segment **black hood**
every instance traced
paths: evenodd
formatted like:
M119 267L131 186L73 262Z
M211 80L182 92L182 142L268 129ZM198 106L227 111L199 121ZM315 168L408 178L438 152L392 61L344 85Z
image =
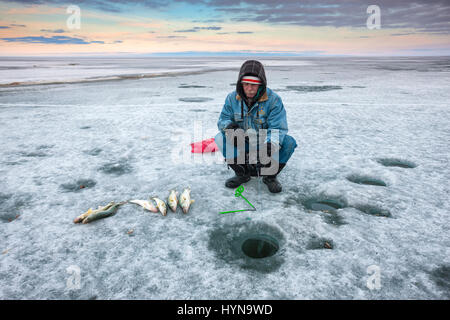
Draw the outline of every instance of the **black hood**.
M267 83L265 72L263 65L259 61L253 60L248 60L243 63L240 70L238 80L236 86L236 91L241 98L245 99L248 107L251 108L255 102L259 100L266 91ZM250 101L245 95L241 81L244 76L255 76L261 79L262 83L256 96Z

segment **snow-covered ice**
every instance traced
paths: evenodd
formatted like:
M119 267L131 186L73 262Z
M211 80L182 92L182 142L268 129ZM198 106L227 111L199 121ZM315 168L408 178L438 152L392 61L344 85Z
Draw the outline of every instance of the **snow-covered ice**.
M104 71L91 60L78 60L76 77L107 76L150 72L189 70L183 74L141 79L7 87L0 88L0 131L2 142L0 166L0 299L448 299L450 295L449 155L450 127L450 58L344 58L260 59L266 66L268 85L282 97L288 116L289 132L299 145L279 179L283 186L283 193L270 195L266 186L254 178L245 185L245 195L258 211L220 215L221 211L247 208L246 204L223 184L232 173L216 154L189 155L191 161L174 161L174 153L190 151L189 143L214 136L218 117L227 94L233 90L239 68L244 60L235 58L170 60L109 61ZM114 216L84 225L73 224L73 219L87 210L114 200L147 199L151 196L167 197L172 188L180 192L188 185L194 202L188 215L170 212L164 217L131 204L123 205ZM3 83L60 79L72 61L40 62L43 71L30 71L35 61L0 61L1 72L11 74ZM265 259L248 258L242 253L241 244L251 237L268 239L276 253ZM343 208L330 212L311 210L313 200L340 204ZM386 186L351 182L356 178L380 179ZM380 286L368 286L374 275L371 265L379 272ZM388 160L400 160L414 167L386 166ZM194 135L195 123L203 124L203 136ZM92 65L96 72L84 72L82 66ZM185 132L191 133L189 142L181 139ZM373 215L376 208L387 214Z

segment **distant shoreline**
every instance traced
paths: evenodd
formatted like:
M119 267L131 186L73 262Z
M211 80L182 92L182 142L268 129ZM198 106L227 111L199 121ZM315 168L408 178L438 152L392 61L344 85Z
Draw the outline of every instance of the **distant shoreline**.
M160 73L138 74L117 75L111 76L103 76L80 79L76 79L60 81L49 80L47 81L33 81L13 82L5 84L0 84L0 88L11 87L35 86L42 85L50 85L69 84L84 83L101 82L110 81L133 80L144 79L148 78L171 77L202 74L206 73L222 71L239 70L239 66L235 68L224 68L206 69L194 71L186 71L164 72Z
M176 57L130 57L112 58L107 56L94 58L84 57L57 57L48 59L42 56L28 57L0 57L0 75L3 83L0 83L0 88L22 87L46 85L78 84L83 83L147 79L152 78L186 76L223 71L238 71L244 57L206 57L202 58L195 56L184 57L180 56ZM446 71L450 69L450 56L414 56L402 57L398 56L386 57L274 57L265 56L258 58L268 68L291 68L318 66L323 64L323 68L343 63L352 63L364 65L366 63L374 63L382 65L395 63L403 65L392 67L387 66L383 69L394 71L402 71L413 70L421 66L423 61L431 62L436 61L432 66L440 68ZM412 66L404 65L410 63L417 64Z

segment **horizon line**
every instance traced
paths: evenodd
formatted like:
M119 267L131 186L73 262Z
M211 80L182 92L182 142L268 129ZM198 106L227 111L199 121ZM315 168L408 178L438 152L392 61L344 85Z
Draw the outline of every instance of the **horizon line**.
M60 53L34 54L17 54L13 55L9 54L4 55L0 54L0 58L33 57L77 57L100 56L124 56L147 57L169 57L173 56L190 57L240 57L244 56L263 57L304 57L308 58L347 57L450 57L450 54L434 53L424 54L422 51L421 54L343 54L328 54L321 51L290 52L276 51L216 51L175 51L173 52L161 52L145 53L123 52L75 52L62 54Z

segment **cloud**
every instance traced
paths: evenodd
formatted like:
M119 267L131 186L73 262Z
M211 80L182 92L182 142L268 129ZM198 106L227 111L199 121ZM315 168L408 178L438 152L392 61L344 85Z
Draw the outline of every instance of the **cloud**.
M168 39L182 38L186 38L186 36L175 36L171 35L173 36L158 36L155 38Z
M19 27L26 27L26 25L20 24L10 24L10 26Z
M221 27L212 26L210 27L194 27L194 29L199 30L220 30L223 28Z
M208 19L206 20L193 20L190 22L195 23L223 23L224 21L224 19Z
M185 3L200 7L207 7L209 11L215 11L214 18L203 21L199 19L193 21L205 23L206 21L217 22L224 16L232 22L255 22L280 25L293 25L317 27L342 27L365 28L368 16L367 9L371 2L348 0L279 0L275 2L271 0L173 0L168 2L163 0L128 0L125 4L115 0L82 0L77 3L81 8L89 7L109 12L128 12L128 8L138 6L142 8L157 9L167 8L170 4ZM436 34L450 34L450 1L446 0L377 0L376 5L380 7L381 17L381 29L413 28L417 32L424 32ZM67 0L2 0L6 2L15 2L23 5L36 4L67 6Z
M163 52L147 54L149 56L240 56L244 57L249 56L295 56L320 56L327 53L324 51L302 51L298 52L292 51L263 51L245 50L240 51L193 51L171 52Z
M353 0L320 0L316 1L310 0L298 1L282 0L275 3L271 0L227 0L209 1L203 0L208 3L216 6L216 10L224 13L231 17L231 21L244 22L262 22L272 24L282 24L317 27L345 27L366 28L366 23L369 16L367 9L370 3L362 2L358 3ZM450 2L445 0L418 0L414 1L406 0L391 1L387 0L377 0L376 4L380 7L381 19L381 28L413 28L422 32L450 34Z
M227 34L252 34L255 32L245 31L239 31L235 32L217 32L216 34L222 35Z
M8 42L20 42L31 43L54 44L78 44L105 43L102 41L86 41L82 39L64 36L54 36L50 37L40 36L30 36L28 37L5 38L0 38L2 40Z
M51 30L49 29L43 29L39 30L42 32L55 33L64 33L66 32L62 29Z
M193 29L177 30L173 32L196 32L200 30L220 30L223 28L221 27L211 26L209 27L194 27Z
M449 50L450 48L411 48L409 49L402 49L402 51L409 51L426 52L433 52L439 50Z
M86 8L91 8L99 10L106 12L117 13L125 13L129 10L127 6L129 5L130 7L138 5L145 7L154 9L163 8L167 6L167 1L161 0L128 0L127 2L123 2L115 0L82 0L76 1L76 5L78 5L81 9ZM66 7L71 3L64 0L3 0L3 2L10 2L17 3L23 5L51 5L62 6ZM176 0L171 2L184 2Z
M0 29L8 29L11 27L7 26L0 26Z
M187 32L197 32L197 30L195 29L188 29L184 30L177 30L173 32L178 32L182 33Z
M406 35L417 34L412 32L410 33L395 33L389 34L392 36L404 36Z

